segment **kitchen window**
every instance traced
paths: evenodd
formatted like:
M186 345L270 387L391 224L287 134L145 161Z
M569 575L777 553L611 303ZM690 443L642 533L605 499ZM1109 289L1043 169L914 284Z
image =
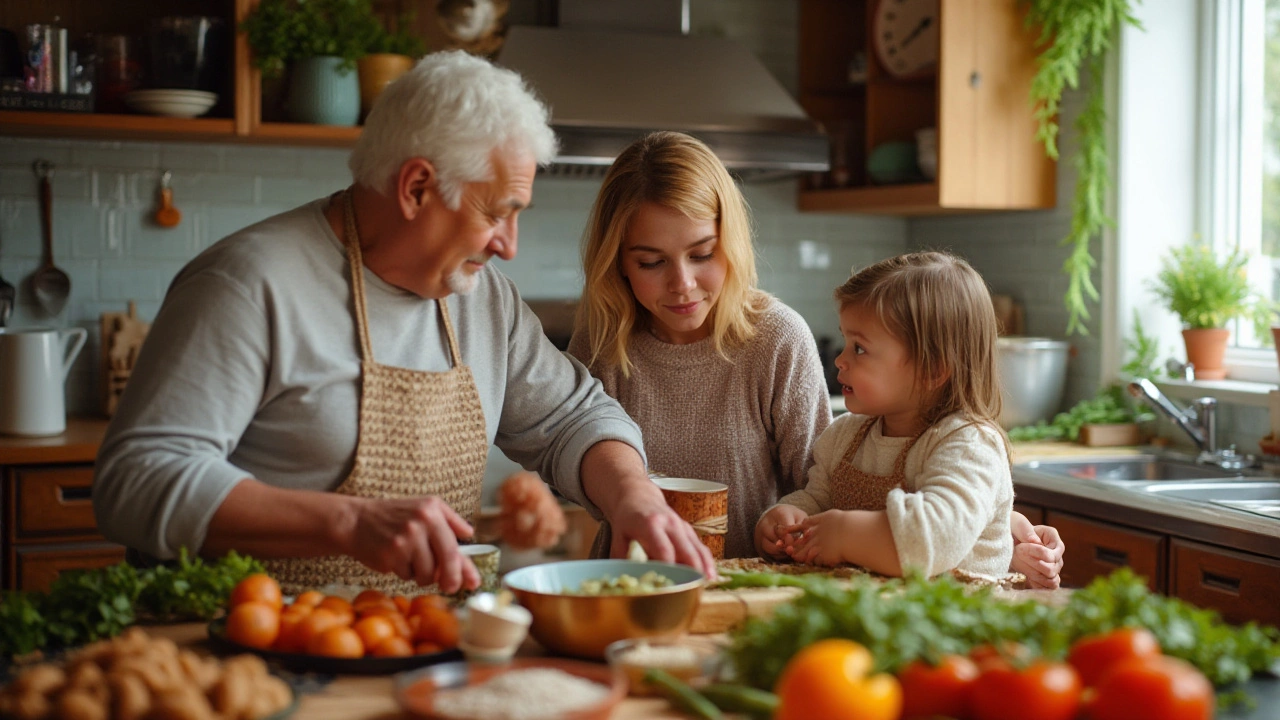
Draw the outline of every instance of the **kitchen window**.
M1205 239L1225 254L1235 245L1249 255L1248 274L1253 287L1263 294L1280 302L1280 0L1204 0L1202 5L1201 78L1199 177L1200 216ZM1273 383L1280 379L1275 351L1265 345L1248 321L1235 321L1227 361L1231 379Z

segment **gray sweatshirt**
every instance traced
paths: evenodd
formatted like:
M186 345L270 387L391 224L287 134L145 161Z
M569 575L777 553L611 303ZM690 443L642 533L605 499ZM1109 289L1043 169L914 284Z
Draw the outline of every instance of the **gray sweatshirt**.
M345 249L324 217L322 199L250 226L215 244L192 261L176 276L149 334L98 456L93 492L97 524L107 538L159 558L172 558L183 545L194 552L202 546L211 516L237 482L249 476L280 488L332 490L342 483L352 468L357 437L359 354ZM581 459L587 448L604 439L623 440L643 453L640 430L579 363L563 355L549 342L510 279L488 266L471 294L447 298L463 361L475 375L490 441L599 518L599 510L587 499L578 476ZM364 269L371 340L378 363L441 372L451 364L436 303L390 285Z

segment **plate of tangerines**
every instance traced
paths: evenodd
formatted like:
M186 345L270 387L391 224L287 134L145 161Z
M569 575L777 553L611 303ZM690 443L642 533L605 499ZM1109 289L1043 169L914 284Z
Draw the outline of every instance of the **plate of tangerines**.
M252 652L290 671L335 674L390 674L427 665L460 659L458 618L445 599L439 595L389 596L376 590L364 590L349 598L312 589L286 600L275 580L263 573L247 577L232 591L225 616L211 622L208 629L211 645L233 652Z

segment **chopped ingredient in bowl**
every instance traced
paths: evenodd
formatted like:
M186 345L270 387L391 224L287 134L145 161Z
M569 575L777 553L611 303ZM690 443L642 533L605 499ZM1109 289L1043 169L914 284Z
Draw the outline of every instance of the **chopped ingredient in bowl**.
M609 694L608 687L551 667L509 671L477 685L440 691L435 697L432 710L437 715L449 718L467 718L477 720L535 720L543 718L555 718L602 703Z
M647 571L638 579L625 573L613 578L605 578L582 581L577 591L569 591L569 594L592 596L613 595L636 595L650 593L674 585L672 580L654 571Z

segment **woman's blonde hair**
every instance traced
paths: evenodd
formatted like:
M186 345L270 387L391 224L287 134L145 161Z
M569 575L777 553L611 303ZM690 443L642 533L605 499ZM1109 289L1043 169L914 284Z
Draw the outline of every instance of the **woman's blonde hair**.
M627 377L632 367L627 351L632 332L647 328L651 317L634 296L619 266L627 230L638 208L647 201L677 211L694 220L715 220L719 239L716 250L727 259L727 274L716 304L708 317L714 349L724 357L727 348L751 339L756 321L770 298L758 288L749 211L744 197L725 167L707 146L691 136L673 132L654 132L634 142L623 151L609 168L590 214L583 238L584 287L576 331L585 332L590 352L588 365L605 364L619 367Z
M946 378L930 396L931 401L921 416L928 426L949 414L960 413L968 419L998 428L1002 404L996 359L997 322L989 290L982 278L965 260L945 252L917 252L890 258L859 271L833 293L841 310L850 305L861 305L874 313L890 333L903 342L916 368L915 383L929 388L940 378Z

